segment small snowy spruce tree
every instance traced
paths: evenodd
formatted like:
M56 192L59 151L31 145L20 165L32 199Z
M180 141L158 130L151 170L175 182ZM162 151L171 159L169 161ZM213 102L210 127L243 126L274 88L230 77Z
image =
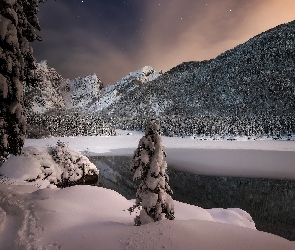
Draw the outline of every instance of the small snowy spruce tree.
M167 219L172 221L174 218L174 206L173 201L170 195L172 192L168 183L169 179L168 175L166 174L167 164L163 159L165 153L163 149L160 133L160 126L156 124L154 120L149 120L146 128L145 135L140 139L138 147L134 152L133 163L131 167L131 171L135 171L133 180L142 180L137 190L136 197L136 204L127 210L131 213L137 208L141 208L140 215L135 217L135 225L139 226L139 225L148 223Z

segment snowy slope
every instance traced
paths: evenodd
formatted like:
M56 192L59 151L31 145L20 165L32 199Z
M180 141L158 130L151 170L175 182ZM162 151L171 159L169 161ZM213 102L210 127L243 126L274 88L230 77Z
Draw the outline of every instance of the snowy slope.
M150 83L129 91L115 104L105 108L105 113L113 115L118 128L137 129L142 129L142 122L149 117L158 117L166 135L177 136L198 134L239 135L270 135L278 137L282 134L295 133L295 56L294 52L295 40L295 21L275 27L250 39L245 43L225 52L211 60L199 62L185 62L171 69Z
M134 245L131 249L141 249L140 241L134 234L140 236L144 236L141 232L146 230L145 226L138 228L133 227L133 219L134 215L130 215L126 209L132 205L134 201L129 201L114 191L102 188L85 186L78 186L61 190L49 188L41 190L32 187L15 185L16 183L12 185L0 185L0 205L3 209L0 214L3 222L2 227L2 233L0 230L0 242L2 246L10 247L10 249L21 247L27 249L34 247L38 249L42 246L46 249L53 249L50 247L61 247L64 249L82 249L82 244L85 249L95 249L95 245L99 242L103 242L104 249L124 249L125 244L129 246ZM193 221L202 221L219 222L252 229L255 229L255 225L250 215L246 212L240 209L203 209L198 207L175 201L176 220L180 222L171 223L169 227L174 227L174 224L183 223L186 225L188 220ZM165 234L166 222L149 225L162 232L158 237L165 237L169 234ZM25 166L27 170L23 175L32 175L38 168L37 164L33 165L29 164L33 167ZM149 235L142 244L151 244ZM169 242L164 241L166 244L174 241L179 243L179 238L174 239L169 239ZM93 232L98 233L99 237L92 237ZM123 232L124 238L123 246L121 241ZM20 179L24 179L24 176L19 175ZM216 228L221 227L217 223ZM153 248L158 249L157 244ZM97 200L92 198L97 196Z
M113 85L108 86L104 88L100 97L99 101L95 103L89 107L89 111L100 111L108 107L113 104L115 105L120 102L121 98L124 98L125 95L132 90L137 88L142 85L150 81L157 79L163 73L155 71L151 66L146 66L138 70L130 73L119 81Z
M185 245L187 249L194 249L194 244L203 242L201 249L211 249L212 243L222 242L226 246L218 249L227 249L241 241L242 249L246 249L243 245L250 246L246 242L253 238L254 242L250 242L255 246L263 245L270 246L269 241L276 247L283 249L291 249L292 243L276 236L256 231L250 215L239 209L222 209L208 210L175 201L176 221L160 222L138 227L133 227L133 216L126 209L132 205L134 201L129 201L114 191L98 187L82 186L77 186L64 189L47 189L39 190L33 187L23 186L11 186L0 184L0 207L3 208L1 215L4 221L3 229L0 235L0 244L6 249L90 249L161 249L165 244L168 249L179 249L179 246L190 240L192 245ZM187 237L177 237L184 229ZM233 234L236 238L228 238ZM218 231L219 237L215 238Z
M294 55L295 21L275 27L252 38L243 44L237 46L208 61L196 62L185 62L173 68L149 84L128 92L121 103L114 108L115 114L119 116L126 110L131 114L137 113L141 115L150 109L150 99L156 96L154 100L162 109L162 115L174 115L191 116L212 114L217 116L228 115L238 116L247 115L255 116L266 113L270 116L273 115L290 114L294 115L295 105L295 83L294 79L295 63ZM167 107L165 101L169 104Z
M97 101L98 101L101 91L103 84L102 86L102 81L98 78L96 74L94 74L87 76L83 77L79 77L73 80L68 83L67 87L69 90L68 92L64 91L63 92L64 99L66 100L66 106L67 108L84 109L88 106Z
M39 82L36 86L25 85L24 92L25 103L28 110L34 112L43 113L50 110L63 109L80 109L90 105L94 102L98 100L103 84L96 74L82 77L78 77L73 80L65 79L53 68L48 66L47 61L45 60L40 63L36 63L36 68L35 73Z
M36 87L33 87L24 83L24 97L26 108L34 112L42 113L48 110L65 108L65 104L63 98L61 94L60 85L65 81L60 74L57 73L55 69L48 66L47 61L42 61L36 64L37 69L35 70L35 74L38 80L40 81Z

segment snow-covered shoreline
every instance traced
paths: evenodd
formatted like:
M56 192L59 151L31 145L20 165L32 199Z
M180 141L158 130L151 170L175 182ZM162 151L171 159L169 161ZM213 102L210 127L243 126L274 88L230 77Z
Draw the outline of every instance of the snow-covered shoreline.
M15 181L10 185L0 184L0 206L3 210L0 215L0 246L4 249L72 249L107 249L197 249L211 250L240 249L275 250L279 249L290 250L294 249L294 243L275 235L255 230L255 223L248 213L238 208L228 209L215 208L207 209L175 201L175 220L152 223L138 227L133 226L134 214L130 215L127 209L135 203L112 190L94 186L75 186L63 189L56 188L52 185L47 188L39 189L33 186L13 185L22 183ZM166 160L175 164L184 171L196 170L196 160L201 159L208 163L209 159L214 160L220 171L235 171L222 165L223 159L229 159L225 152L237 153L242 152L231 166L239 167L244 166L247 173L252 172L254 168L248 155L242 158L245 152L254 153L258 156L265 153L268 160L262 164L261 173L267 173L271 170L267 163L282 154L292 162L295 149L295 142L265 141L241 142L233 141L198 141L187 138L169 138L164 137L163 141L167 154ZM82 152L86 155L131 155L136 147L142 135L133 132L133 135L124 134L120 136L106 137L99 137L54 138L26 141L25 147L33 147L42 148L55 145L58 140L67 142L71 149ZM23 174L28 175L30 171L36 172L37 164L30 164L25 166L26 170ZM19 161L20 168L29 161ZM291 167L287 173L295 172Z

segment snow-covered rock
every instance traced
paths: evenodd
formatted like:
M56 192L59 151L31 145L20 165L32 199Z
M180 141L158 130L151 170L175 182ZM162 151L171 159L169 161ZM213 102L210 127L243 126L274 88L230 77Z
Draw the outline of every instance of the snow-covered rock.
M44 60L40 63L36 63L37 68L35 71L35 75L39 82L36 86L32 86L24 82L24 95L25 105L27 109L32 112L39 113L43 113L46 111L54 109L65 109L65 103L62 96L60 87L65 80L54 68L48 66L47 60Z
M66 102L67 109L68 108L83 109L88 106L97 101L98 101L103 85L101 80L98 78L96 74L94 74L87 76L83 77L79 77L67 83L67 89L70 91L63 91L62 93Z
M53 68L48 66L47 60L44 60L39 63L36 63L36 67L35 74L39 82L36 86L31 86L24 83L25 87L24 89L25 105L31 111L37 113L43 113L50 110L63 109L76 109L83 108L90 105L94 102L98 100L103 84L96 74L82 77L78 77L73 80L65 79Z

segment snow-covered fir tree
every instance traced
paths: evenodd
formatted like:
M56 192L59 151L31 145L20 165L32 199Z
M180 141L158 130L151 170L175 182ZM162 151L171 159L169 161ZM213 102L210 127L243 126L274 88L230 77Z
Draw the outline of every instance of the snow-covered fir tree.
M174 218L174 205L171 197L172 191L168 183L169 182L169 178L166 172L167 164L163 159L164 154L165 155L160 134L160 126L156 124L152 118L147 124L144 136L140 139L138 147L134 152L133 163L131 167L131 171L135 171L133 180L142 180L137 190L136 197L136 204L128 209L131 213L137 208L141 208L140 215L135 217L135 225L139 226L139 225L148 223L167 219L172 221Z
M40 39L36 33L40 28L37 16L39 0L1 0L0 15L0 161L3 161L8 154L19 154L23 146L26 129L26 123L23 111L23 81L30 82L34 78L32 72L34 68L34 60L32 48L29 43Z

